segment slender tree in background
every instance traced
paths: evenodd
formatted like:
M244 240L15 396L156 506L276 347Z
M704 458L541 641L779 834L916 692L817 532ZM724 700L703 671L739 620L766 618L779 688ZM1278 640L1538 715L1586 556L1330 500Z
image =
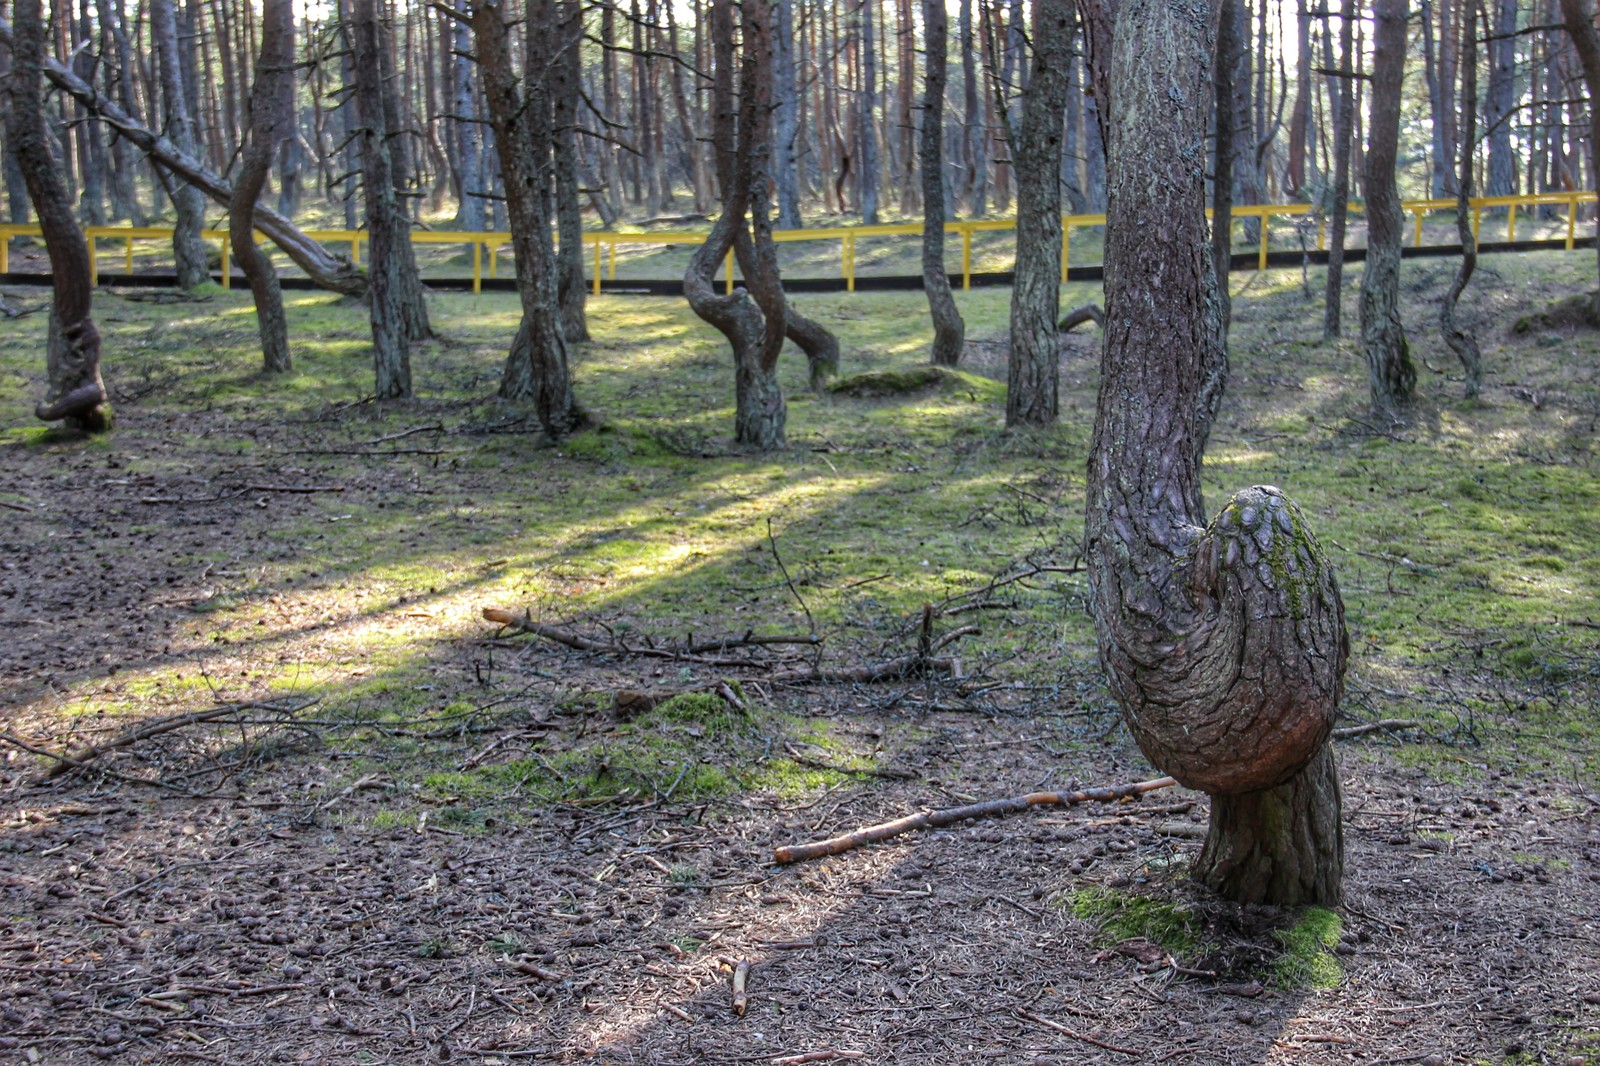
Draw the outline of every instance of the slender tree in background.
M455 223L462 230L480 232L485 229L484 208L484 176L481 169L482 157L481 125L475 120L478 112L471 54L472 44L468 24L454 20L451 31L452 48L449 60L452 115L451 128L452 145L458 171L459 192Z
M1474 274L1477 262L1476 236L1472 233L1470 200L1474 195L1473 170L1473 148L1476 138L1477 98L1476 55L1474 21L1468 12L1461 20L1461 59L1462 79L1458 125L1461 147L1457 176L1456 219L1458 239L1462 248L1462 260L1457 274L1440 306L1440 324L1445 341L1462 363L1464 370L1464 395L1469 400L1479 396L1482 378L1481 356L1474 332L1461 327L1457 320L1458 301Z
M294 72L294 18L291 0L263 0L261 46L251 97L251 141L243 155L230 213L230 235L235 255L249 283L255 303L266 373L285 373L292 368L284 308L277 274L267 256L256 246L254 230L255 205L264 187L274 154L282 140L292 135Z
M569 343L589 340L585 308L588 291L583 272L582 220L579 193L577 133L577 106L581 95L579 50L583 36L583 9L581 0L562 0L556 22L558 32L550 59L549 74L552 105L552 143L554 191L559 240L558 263L558 298L564 335Z
M1596 16L1594 0L1561 0L1561 8L1566 29L1571 38L1581 66L1584 82L1589 94L1588 108L1590 165L1591 175L1600 175L1600 31L1596 27ZM1596 214L1596 252L1600 258L1600 214ZM1594 306L1595 314L1600 317L1600 288L1596 289Z
M1353 121L1353 85L1355 80L1353 42L1356 9L1355 0L1342 0L1340 20L1340 65L1336 76L1334 105L1335 121L1333 140L1334 164L1329 244L1324 307L1324 340L1330 340L1341 335L1342 327L1344 245L1348 215L1350 162Z
M1239 34L1243 0L1214 0L1219 10L1216 47L1211 243L1217 295L1221 317L1220 330L1225 341L1231 318L1231 302L1228 279L1231 272L1234 186L1233 168L1239 111L1236 105L1236 79L1244 44Z
M406 145L414 138L398 97L399 90L393 55L393 41L384 12L380 11L372 24L376 34L376 67L360 68L358 47L358 80L376 88L378 106L382 109L383 143L389 153L389 172L393 187L394 214L392 220L393 270L399 296L397 303L402 325L410 341L426 340L433 336L427 305L410 235L412 214L417 201L411 194L412 167ZM364 124L367 112L362 112Z
M180 154L195 157L198 140L183 74L183 65L173 0L150 0L151 26L160 78L164 131ZM177 280L180 288L191 290L211 280L201 236L204 223L204 199L200 191L178 174L169 171L165 178L176 213L173 243Z
M523 318L502 375L500 395L509 401L532 401L542 429L556 441L582 428L588 420L573 395L566 337L562 325L558 294L558 268L551 231L554 208L550 174L553 160L553 106L546 71L558 52L556 0L534 0L527 8L524 76L520 85L513 65L506 14L499 0L473 0L471 17L487 102L499 152Z
M1123 0L1115 18L1110 73L1106 334L1095 428L1088 467L1086 547L1100 654L1129 728L1154 765L1212 796L1211 825L1194 876L1228 899L1288 905L1338 901L1342 871L1339 785L1329 744L1347 652L1342 606L1329 564L1295 505L1277 489L1261 486L1240 491L1207 526L1200 494L1203 393L1218 329L1215 278L1203 211L1212 19L1206 6L1158 0Z
M803 224L799 203L799 163L798 144L800 99L796 76L794 37L793 0L777 0L774 36L774 94L776 107L774 133L774 178L778 208L777 224L780 229L799 229Z
M1407 44L1407 0L1374 0L1373 13L1375 23L1371 113L1366 160L1365 185L1368 226L1368 244L1362 280L1360 305L1362 337L1374 409L1395 418L1412 400L1417 378L1399 311L1399 278L1404 219L1398 193L1396 175L1403 67Z
M1032 73L1019 133L1012 147L1018 184L1017 244L1014 287L1011 305L1006 426L1049 426L1056 420L1059 400L1059 341L1057 333L1062 245L1060 175L1068 65L1073 33L1072 0L1037 0L1034 8Z
M7 132L8 146L15 156L40 223L50 259L54 292L48 343L49 394L34 412L43 421L64 420L70 425L91 433L111 429L111 410L100 374L101 337L91 314L90 268L87 242L75 218L50 147L51 138L45 124L41 86L41 66L45 41L39 0L15 0L16 34L11 72Z
M379 56L382 45L375 0L351 0L351 35L356 73L355 92L366 219L370 239L368 303L372 330L376 396L381 400L411 397L410 341L405 304L408 292L402 274L401 255L410 253L409 224L396 198Z
M1489 81L1487 92L1488 179L1486 185L1488 196L1508 196L1516 193L1517 162L1512 139L1512 121L1516 108L1516 36L1519 0L1492 0L1493 33L1488 35ZM1464 12L1463 21L1472 23L1471 15Z
M972 12L973 0L960 0L958 23L961 53L964 146L963 157L965 169L962 186L965 209L969 217L980 217L985 213L988 165L986 155L987 136L984 126L984 113L978 86L977 61L975 57L975 31Z
M875 29L874 10L879 0L858 0L861 86L858 95L858 145L860 164L858 175L861 220L868 225L878 225L879 164L876 125L877 99L877 47L874 37Z
M947 14L944 0L924 0L925 50L925 75L919 147L924 209L922 259L923 285L928 298L935 331L930 361L937 365L956 366L964 349L964 323L953 298L944 261L944 234L945 218L943 148L947 52Z

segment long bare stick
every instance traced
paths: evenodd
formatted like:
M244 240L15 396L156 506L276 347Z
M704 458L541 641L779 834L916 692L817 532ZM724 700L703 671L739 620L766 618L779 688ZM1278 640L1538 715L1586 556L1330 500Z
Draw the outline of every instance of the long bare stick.
M774 862L783 865L834 855L912 831L949 825L960 821L1017 813L1035 806L1071 806L1087 802L1110 802L1177 785L1173 777L1162 777L1130 784L1095 788L1071 792L1038 792L951 808L921 812L814 843L779 847L774 850Z

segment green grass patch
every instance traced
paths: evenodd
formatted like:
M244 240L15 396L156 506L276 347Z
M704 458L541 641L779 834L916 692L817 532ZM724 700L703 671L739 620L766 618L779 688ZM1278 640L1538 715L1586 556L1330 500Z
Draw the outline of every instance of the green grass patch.
M1175 954L1189 953L1200 943L1201 921L1189 908L1168 900L1130 894L1102 888L1082 888L1074 891L1068 898L1067 903L1075 917L1094 923L1107 942L1116 943L1134 939L1145 939Z
M1333 950L1341 940L1342 920L1334 911L1312 906L1302 914L1293 925L1275 934L1283 952L1271 965L1272 982L1279 987L1294 990L1314 990L1335 988L1343 978L1343 970Z

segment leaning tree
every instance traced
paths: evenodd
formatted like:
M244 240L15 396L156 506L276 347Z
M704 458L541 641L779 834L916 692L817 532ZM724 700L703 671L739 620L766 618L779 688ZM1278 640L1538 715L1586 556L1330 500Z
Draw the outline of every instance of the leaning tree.
M8 144L19 165L42 230L51 264L54 292L48 344L49 397L34 409L38 418L45 421L65 420L68 424L93 433L111 429L111 410L100 373L101 337L91 315L90 263L86 239L74 216L60 172L51 153L50 138L44 119L41 89L41 67L46 45L39 0L17 0L14 12L16 22L7 127Z
M251 141L243 153L230 213L230 235L236 256L249 282L257 312L265 373L283 373L292 369L284 307L278 277L267 255L255 245L254 222L256 205L280 142L292 135L292 103L294 84L294 21L291 0L263 0L260 54L251 95Z
M1329 563L1300 510L1280 489L1260 485L1236 493L1209 524L1202 509L1200 471L1207 426L1214 411L1221 321L1203 206L1213 13L1209 4L1175 0L1123 0L1111 36L1105 336L1098 407L1088 474L1086 530L1093 608L1101 657L1130 731L1154 765L1212 798L1210 830L1194 875L1228 899L1286 904L1337 901L1343 867L1339 787L1329 742L1347 655L1342 603Z

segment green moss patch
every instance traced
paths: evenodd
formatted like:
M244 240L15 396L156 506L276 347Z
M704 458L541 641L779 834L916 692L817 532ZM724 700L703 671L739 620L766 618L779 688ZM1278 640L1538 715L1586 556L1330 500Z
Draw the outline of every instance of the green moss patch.
M1129 894L1101 888L1084 888L1073 892L1066 902L1076 917L1094 923L1108 942L1115 943L1136 939L1147 940L1175 954L1191 952L1200 942L1201 919L1187 907L1167 900Z
M1343 978L1343 970L1333 949L1339 944L1343 922L1337 914L1324 908L1313 907L1307 909L1292 926L1275 934L1283 953L1271 964L1272 982L1282 988L1296 990L1335 988Z

